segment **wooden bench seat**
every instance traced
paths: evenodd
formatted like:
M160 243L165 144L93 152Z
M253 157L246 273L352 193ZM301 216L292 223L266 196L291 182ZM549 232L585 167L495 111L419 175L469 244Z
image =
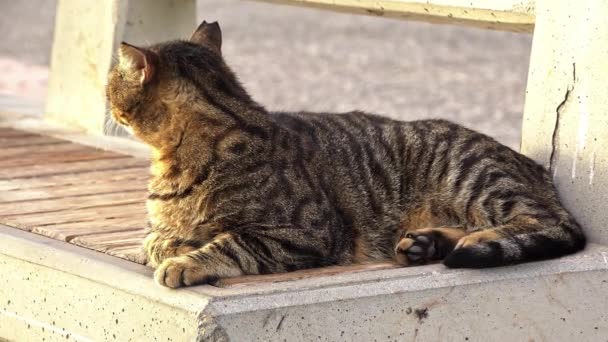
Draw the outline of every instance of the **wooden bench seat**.
M148 160L116 152L107 151L69 141L10 128L0 128L0 141L11 141L0 150L0 224L16 228L62 241L141 264L144 260L141 247L145 233L146 213L145 206L147 181L149 176ZM237 287L325 276L341 273L353 273L372 270L396 268L396 264L388 263L305 270L277 275L239 277L219 280L215 285L221 287Z

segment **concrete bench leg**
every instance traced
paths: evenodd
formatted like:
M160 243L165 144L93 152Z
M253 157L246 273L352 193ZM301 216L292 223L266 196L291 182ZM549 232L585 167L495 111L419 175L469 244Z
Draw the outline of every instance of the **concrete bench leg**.
M567 208L572 211L584 227L591 241L604 244L608 243L606 203L608 188L608 113L608 26L605 21L608 16L608 1L538 0L537 13L526 98L522 137L522 152L549 168Z
M188 38L196 23L196 0L111 0L97 1L61 0L58 2L51 62L51 71L45 118L54 122L93 134L102 134L107 114L107 106L104 89L107 75L118 44L123 40L135 44L149 44L171 39Z

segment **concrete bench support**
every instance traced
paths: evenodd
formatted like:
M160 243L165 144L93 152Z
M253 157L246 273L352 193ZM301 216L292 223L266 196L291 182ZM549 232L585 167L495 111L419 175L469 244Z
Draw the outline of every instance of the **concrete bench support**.
M591 245L585 252L557 260L485 270L448 270L439 265L373 271L226 289L204 286L175 290L161 288L153 283L150 269L127 261L0 225L0 268L5 272L0 289L0 340L19 341L304 341L317 340L344 341L491 341L500 338L505 341L604 341L608 333L608 296L608 265L605 261L606 246Z
M522 151L550 169L565 204L583 224L591 242L585 251L560 259L485 270L449 270L440 265L382 270L231 288L200 286L173 291L153 285L150 269L123 260L0 225L0 268L6 272L0 291L0 340L166 340L229 341L254 340L267 341L328 339L352 341L387 340L496 340L572 340L601 341L608 337L608 246L607 215L604 208L608 184L608 114L608 25L608 5L607 1L536 0L535 11L532 0L263 0L392 17L528 32L535 28L523 126ZM103 88L116 46L122 39L138 45L187 36L195 24L195 0L115 0L99 1L59 0L46 119L101 135L108 111Z
M196 15L195 0L111 0L97 1L59 0L57 6L57 11L51 65L52 72L50 77L46 111L46 119L92 134L102 134L107 114L107 107L104 88L114 53L119 43L124 40L134 44L148 44L178 38L187 38L196 24Z
M571 210L583 225L591 241L604 244L608 243L606 204L608 189L608 148L608 48L608 26L605 21L608 14L608 3L604 1L550 0L538 0L536 20L526 98L522 137L522 152L550 169L565 205Z

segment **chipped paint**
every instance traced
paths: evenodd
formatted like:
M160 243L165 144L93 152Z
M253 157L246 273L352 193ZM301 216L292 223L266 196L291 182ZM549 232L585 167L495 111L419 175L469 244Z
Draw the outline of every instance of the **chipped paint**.
M573 160L572 171L571 178L574 180L576 176L576 167L579 156L584 150L586 145L587 137L589 129L589 117L590 115L588 107L586 92L583 84L578 87L578 96L577 94L579 108L577 112L579 117L576 145Z
M578 99L579 97L579 124L578 128L577 149L580 150L584 149L586 145L587 138L589 127L589 117L590 115L587 102L587 98L585 88L579 94Z
M571 170L571 178L573 181L576 177L576 168L578 157L578 151L575 151L575 155L573 156Z
M594 178L595 174L596 154L596 153L597 152L593 151L590 163L589 172L589 185L592 185L593 183Z

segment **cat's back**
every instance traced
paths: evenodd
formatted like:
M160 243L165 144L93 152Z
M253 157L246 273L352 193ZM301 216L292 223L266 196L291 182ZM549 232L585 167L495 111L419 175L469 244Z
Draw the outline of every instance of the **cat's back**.
M336 139L343 143L352 143L356 141L372 143L380 138L385 138L391 135L391 132L396 133L409 123L359 111L351 111L353 112L337 113L299 112L274 112L270 115L276 123L282 128L295 133L313 137L317 142L327 138L335 143Z
M438 171L437 183L448 176L441 164L450 169L475 171L470 167L474 164L486 165L490 164L499 169L514 173L530 174L526 183L547 183L548 179L546 170L529 158L498 142L489 136L444 119L433 119L409 121L402 121L358 111L335 114L304 112L291 113L287 112L276 112L271 115L279 126L300 137L304 136L315 144L318 151L325 155L328 163L332 164L341 159L351 167L360 163L368 165L372 174L378 174L382 169L394 173L400 173L404 170L412 168L417 170L408 174L416 178L425 177L430 173ZM429 167L421 168L422 163Z

